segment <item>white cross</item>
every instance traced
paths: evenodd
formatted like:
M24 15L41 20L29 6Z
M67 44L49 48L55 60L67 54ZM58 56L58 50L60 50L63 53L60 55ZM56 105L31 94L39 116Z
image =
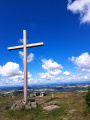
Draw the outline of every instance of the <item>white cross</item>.
M30 44L27 44L27 39L26 30L23 30L23 37L24 45L16 46L12 47L8 47L8 50L23 49L24 49L24 104L28 103L27 102L27 48L41 46L45 45L44 44L43 42Z

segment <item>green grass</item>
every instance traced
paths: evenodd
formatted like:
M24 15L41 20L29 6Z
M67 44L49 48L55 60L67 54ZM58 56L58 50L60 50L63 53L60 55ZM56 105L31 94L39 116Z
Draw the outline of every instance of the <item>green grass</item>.
M68 120L90 120L90 111L89 113L90 108L87 108L87 106L84 99L83 94L84 93L74 92L61 93L63 92L59 93L55 93L55 98L53 98L51 97L51 93L47 94L47 96L43 97L34 97L34 99L35 99L37 103L41 103L43 104L39 104L37 108L33 108L29 110L27 110L24 108L21 110L10 110L10 108L14 101L19 100L23 98L23 94L22 96L21 94L14 97L4 96L6 97L0 96L0 120L63 120L63 118L68 118ZM52 104L60 106L58 107L60 108L49 111L43 110L43 106L45 106L52 105ZM28 98L30 98L29 96Z

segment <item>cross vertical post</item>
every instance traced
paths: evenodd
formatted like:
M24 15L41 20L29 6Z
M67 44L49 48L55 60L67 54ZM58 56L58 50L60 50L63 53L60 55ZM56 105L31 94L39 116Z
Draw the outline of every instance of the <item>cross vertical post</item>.
M8 50L13 50L20 49L24 49L24 104L28 103L27 102L27 48L35 47L42 46L45 44L43 42L30 44L27 44L27 37L26 30L23 30L23 42L24 44L19 46L9 47L8 46Z
M23 36L24 50L24 101L25 105L27 101L27 46L26 48L27 42L27 37L26 30L23 30Z

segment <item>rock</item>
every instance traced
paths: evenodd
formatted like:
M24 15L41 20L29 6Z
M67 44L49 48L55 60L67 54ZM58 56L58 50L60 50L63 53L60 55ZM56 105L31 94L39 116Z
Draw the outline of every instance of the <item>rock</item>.
M26 110L31 109L31 106L29 105L25 105L25 109L28 109Z
M59 108L59 106L55 105L51 105L49 106L43 107L43 109L48 111Z
M31 106L32 108L36 108L37 106L37 102L36 104L35 99L30 99L27 101L27 105Z
M37 107L37 103L35 102L31 102L31 106L32 108L36 108Z
M29 99L28 98L27 103L34 102L35 102L35 99Z
M53 92L52 94L52 98L54 98L55 97Z
M68 120L68 118L63 118L63 120Z
M37 106L37 104L34 99L29 99L25 105L23 101L17 101L11 106L11 110L17 110L18 109L19 110L23 108L24 107L27 109L36 108Z
M69 114L73 114L71 113L75 112L75 109L72 109L68 111Z
M30 96L31 97L36 97L36 94L35 93L31 93Z
M11 110L14 110L21 109L25 106L23 102L24 101L17 101L11 106Z

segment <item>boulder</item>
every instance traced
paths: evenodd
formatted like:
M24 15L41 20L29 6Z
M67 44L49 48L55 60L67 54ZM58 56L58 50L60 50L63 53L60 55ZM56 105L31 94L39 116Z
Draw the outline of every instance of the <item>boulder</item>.
M17 101L11 106L11 110L21 109L25 106L23 102L24 101Z
M32 108L36 108L37 107L37 103L35 102L31 102L31 106Z

